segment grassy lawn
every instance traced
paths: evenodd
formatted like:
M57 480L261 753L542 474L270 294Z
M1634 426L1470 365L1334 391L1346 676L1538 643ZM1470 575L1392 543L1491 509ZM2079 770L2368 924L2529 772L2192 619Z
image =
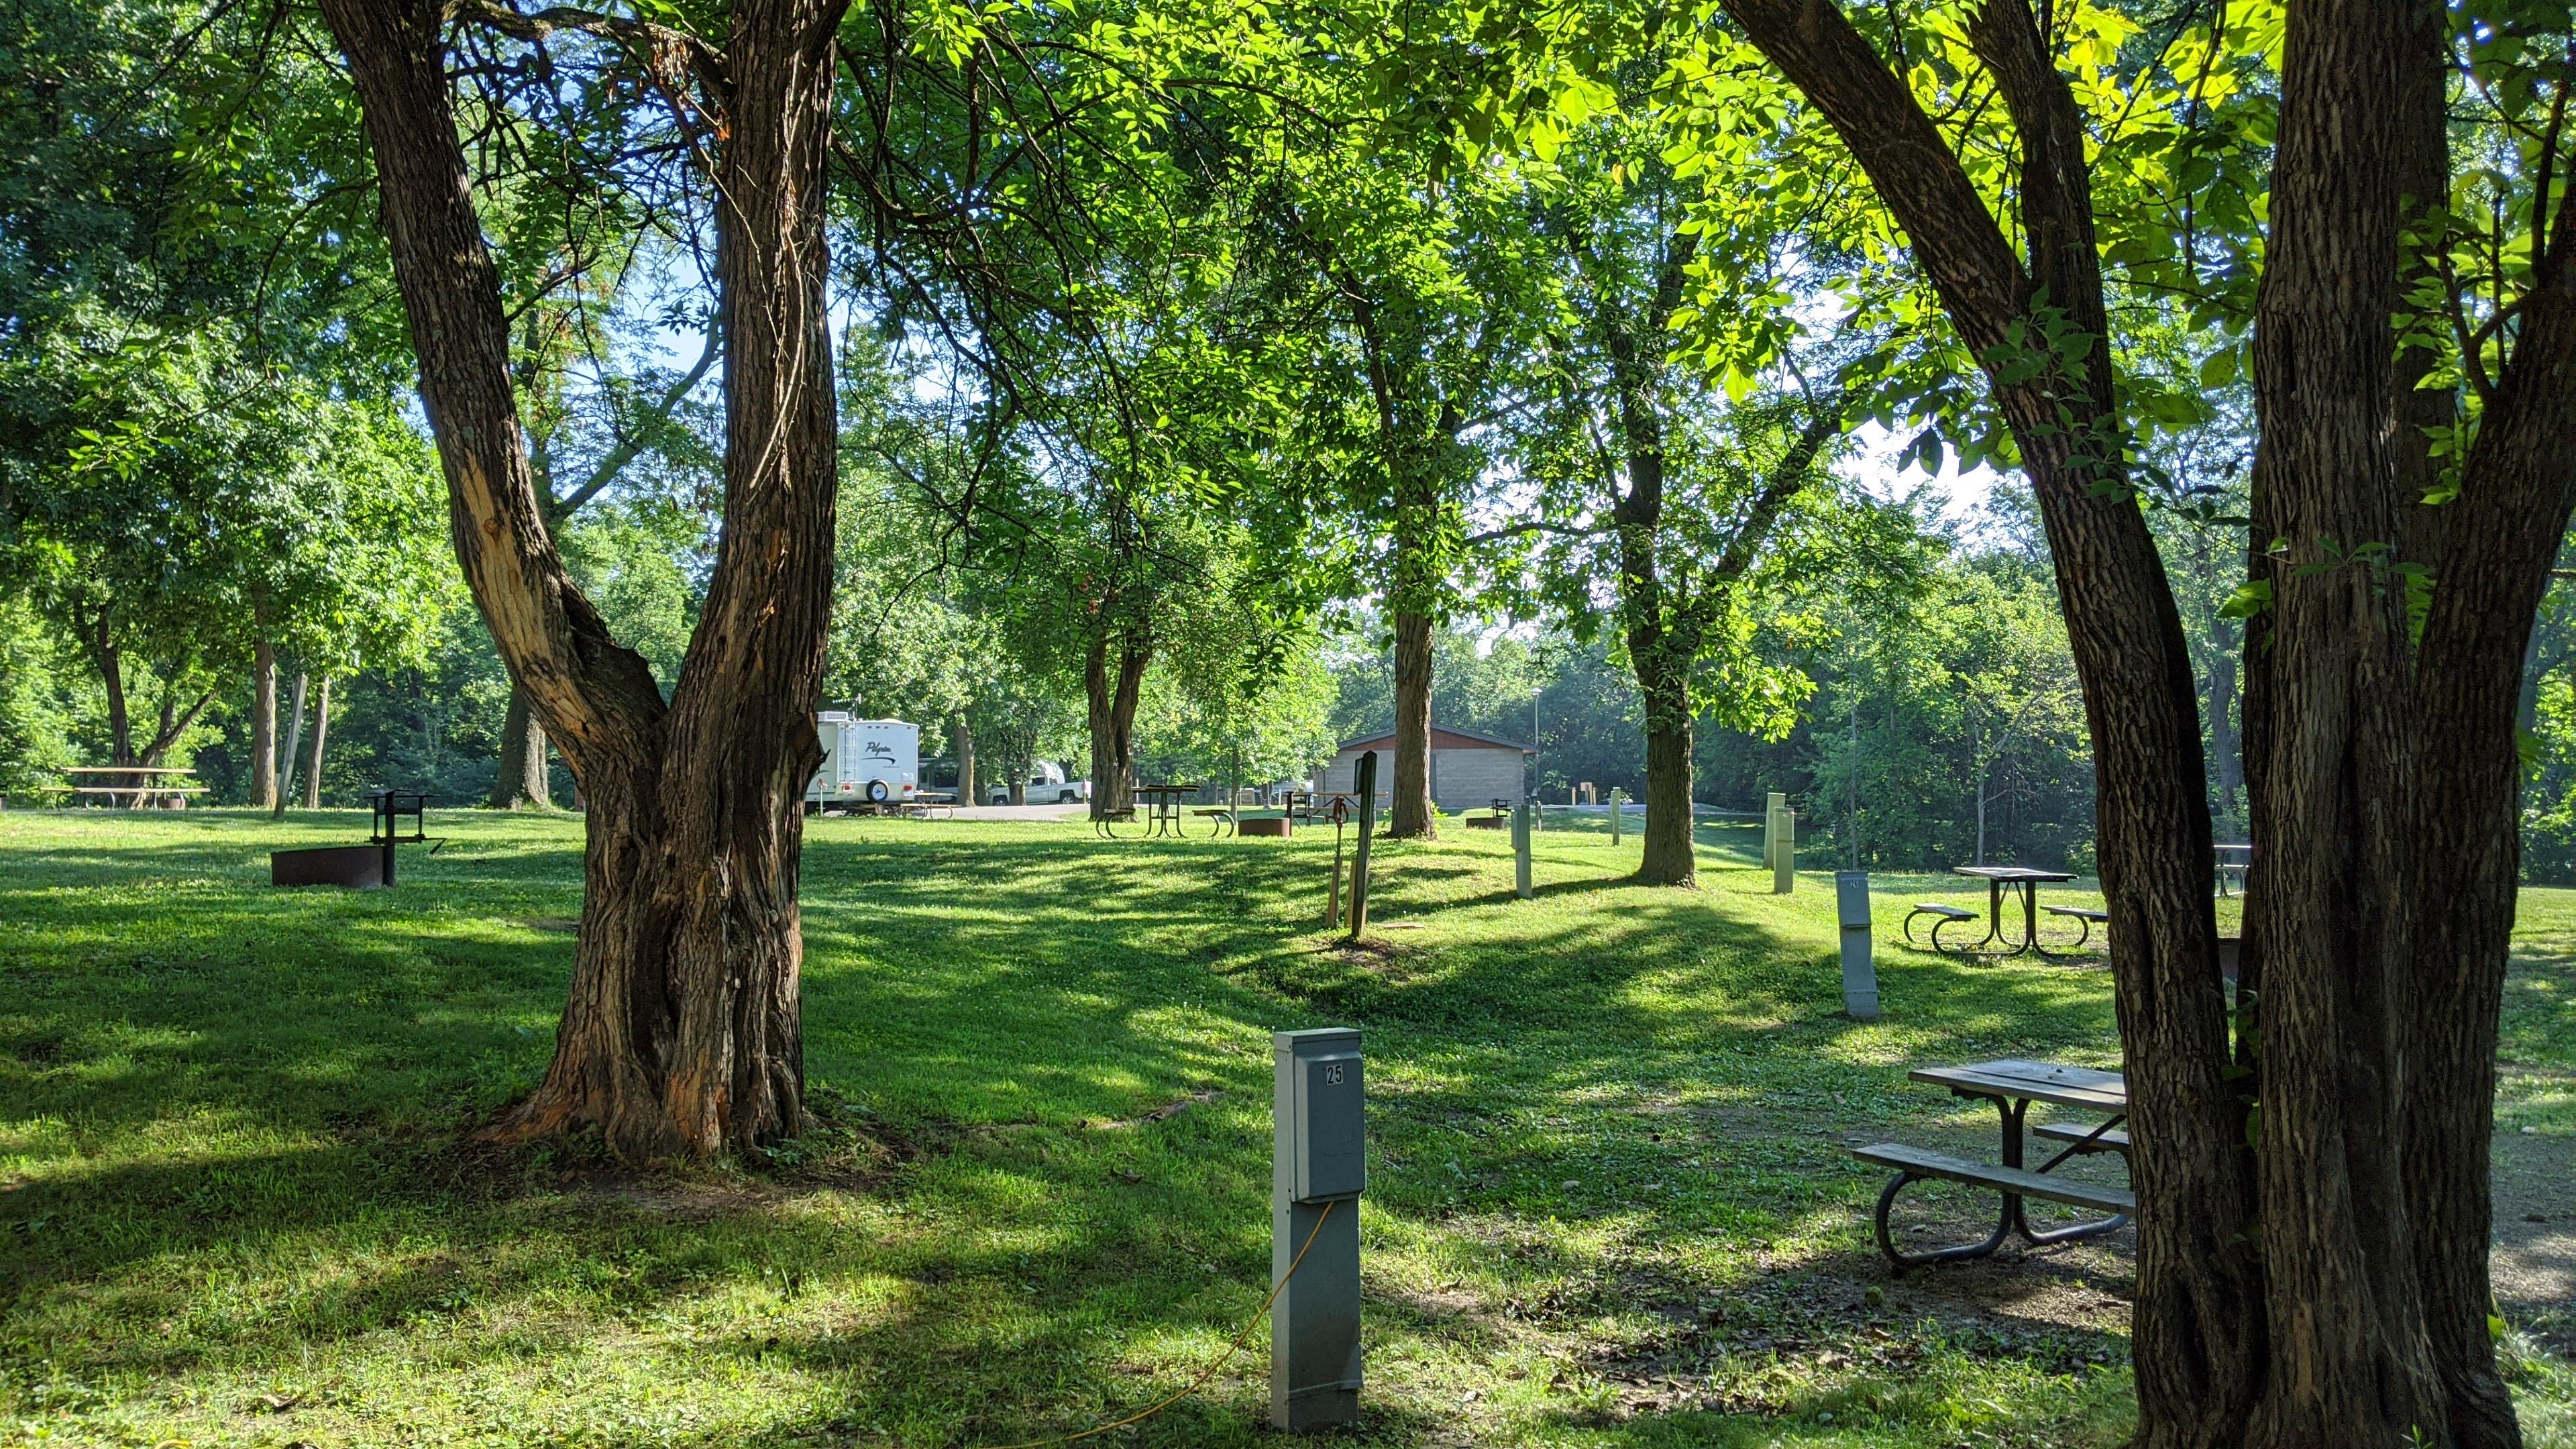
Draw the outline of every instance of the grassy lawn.
M745 1169L627 1177L571 1149L494 1159L460 1145L471 1123L532 1084L548 1058L579 906L578 821L444 813L442 852L407 851L397 892L271 891L265 851L362 837L357 813L255 817L0 814L0 1443L251 1445L996 1445L1073 1432L1148 1404L1213 1361L1260 1302L1268 1269L1269 1031L1334 1023L1365 1028L1372 1096L1366 1443L1394 1445L2116 1445L2127 1429L2128 1236L1890 1280L1867 1235L1879 1177L1847 1160L1848 1140L1983 1144L1992 1114L1905 1082L1906 1066L2016 1054L2115 1065L2107 977L2094 965L1959 963L1895 945L1903 909L1953 880L1879 881L1881 1021L1841 1016L1829 877L1772 897L1750 826L1708 826L1701 892L1622 887L1637 845L1553 822L1538 845L1539 900L1514 901L1506 838L1452 827L1437 845L1380 847L1373 942L1353 951L1318 933L1331 840L1101 843L1082 825L820 821L805 847L807 1070L826 1125ZM2501 1125L2531 1270L2509 1351L2535 1449L2576 1449L2576 1305L2576 1190L2552 1165L2576 1162L2576 894L2532 890L2507 1011ZM1105 1443L1224 1446L1265 1438L1260 1334L1205 1394ZM1962 1232L1967 1201L1931 1193L1908 1228Z

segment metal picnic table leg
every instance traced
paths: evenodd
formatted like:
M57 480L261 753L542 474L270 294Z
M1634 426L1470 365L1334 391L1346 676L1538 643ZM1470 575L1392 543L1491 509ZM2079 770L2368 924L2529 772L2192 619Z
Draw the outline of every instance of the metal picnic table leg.
M1981 950L1998 939L2000 935L2001 911L2001 882L1989 877L1990 900L1988 916L1990 929L1979 942L1965 948L1966 952L1971 954Z
M2021 1197L2004 1191L1995 1230L1982 1241L1940 1248L1920 1253L1906 1253L1895 1246L1889 1221L1894 1201L1903 1188L1925 1177L1909 1171L1900 1173L1883 1189L1873 1219L1879 1248L1899 1273L1908 1268L1989 1256L2006 1243L2021 1222ZM1994 1098L2001 1120L2004 1166L2020 1167L2022 1152L2022 1122L2028 1103Z
M2055 1229L2035 1231L2027 1223L2025 1201L2017 1196L2012 1199L2012 1221L2015 1229L2032 1247L2085 1239L2116 1231L2130 1222L2128 1214L2116 1214L2107 1218L2088 1220ZM2112 1117L2095 1128L2084 1142L2071 1143L2039 1168L2040 1173L2050 1172L2126 1119L2124 1113ZM2018 1165L2018 1144L2011 1149L2013 1156L2008 1165Z

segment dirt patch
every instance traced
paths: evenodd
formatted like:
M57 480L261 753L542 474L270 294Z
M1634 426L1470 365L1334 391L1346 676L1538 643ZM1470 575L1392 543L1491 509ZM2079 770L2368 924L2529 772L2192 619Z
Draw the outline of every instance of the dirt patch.
M2576 1136L2497 1134L2492 1147L2494 1198L2492 1279L2498 1299L2511 1317L2576 1314Z
M1183 1097L1133 1118L1108 1121L1090 1124L1094 1130L1129 1130L1148 1123L1165 1120L1176 1116L1192 1107L1217 1101L1225 1094L1220 1089L1209 1088L1194 1091Z

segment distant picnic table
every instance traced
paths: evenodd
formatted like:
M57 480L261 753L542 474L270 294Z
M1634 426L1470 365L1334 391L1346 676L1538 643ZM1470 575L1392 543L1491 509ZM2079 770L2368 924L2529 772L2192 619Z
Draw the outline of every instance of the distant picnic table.
M1148 837L1169 834L1177 839L1185 834L1181 806L1184 800L1195 798L1204 787L1197 784L1170 783L1157 785L1138 785L1132 793L1146 802L1148 809Z
M102 776L130 779L133 783L64 786L67 794L106 797L106 802L113 807L118 796L132 796L127 808L142 809L170 802L184 805L188 795L206 793L208 787L187 783L185 777L194 775L193 768L125 765L96 767L65 767L61 773L68 777Z
M1952 867L1952 874L1986 881L1989 887L1988 931L1977 942L1958 945L1943 942L1940 932L1946 927L1976 920L1976 913L1938 902L1920 902L1905 918L1903 929L1910 944L1914 920L1927 914L1936 918L1928 934L1935 952L1975 955L2000 940L2007 949L1997 953L2004 958L2033 952L2042 956L2055 955L2041 944L2037 932L2037 916L2043 912L2079 923L2079 936L2069 949L2080 950L2088 941L2094 925L2107 925L2107 913L2087 908L2063 906L2040 907L2036 890L2042 883L2063 883L2073 879L2072 873L2017 865L1973 865ZM2017 942L2003 932L2005 891L2016 886L2021 892L2024 933Z
M2229 896L2231 875L2238 890L2242 890L2252 862L2253 846L2245 842L2220 842L2213 845L2213 859L2218 891L2221 897Z
M2093 1237L2119 1230L2135 1210L2134 1191L2052 1175L2057 1167L2075 1157L2112 1151L2126 1160L2132 1139L2118 1128L2128 1113L2125 1080L2119 1073L2058 1063L2010 1059L1959 1066L1917 1068L1909 1079L1947 1088L1956 1096L1994 1101L2000 1116L2000 1164L1983 1164L1906 1144L1884 1143L1851 1149L1855 1159L1898 1170L1881 1195L1873 1218L1880 1251L1899 1269L1991 1255L2016 1233L2033 1246ZM1913 1182L1935 1178L1994 1188L2001 1194L2000 1212L1994 1232L1982 1241L1910 1253L1895 1246L1889 1216L1899 1193ZM2024 1199L2037 1198L2109 1214L2058 1229L2033 1231L2025 1216ZM2052 1121L2030 1126L2026 1116L2035 1102L2103 1115L2098 1123ZM2068 1145L2034 1170L2024 1167L2025 1131Z

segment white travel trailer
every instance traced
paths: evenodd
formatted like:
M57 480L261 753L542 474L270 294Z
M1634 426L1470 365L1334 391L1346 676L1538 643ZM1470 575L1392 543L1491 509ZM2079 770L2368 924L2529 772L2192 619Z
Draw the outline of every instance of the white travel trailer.
M826 755L805 796L809 814L835 804L849 806L907 804L918 794L918 726L898 720L860 720L845 712L828 711L817 714L817 727Z

